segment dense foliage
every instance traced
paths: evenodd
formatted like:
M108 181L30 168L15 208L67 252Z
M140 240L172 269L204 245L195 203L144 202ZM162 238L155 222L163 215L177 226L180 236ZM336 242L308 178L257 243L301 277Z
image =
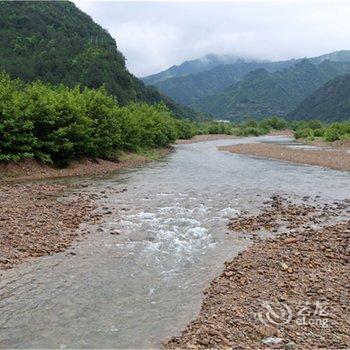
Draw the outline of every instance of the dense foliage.
M256 136L263 135L267 134L270 130L282 130L287 127L287 123L284 119L274 116L275 117L265 118L259 121L253 119L249 119L239 124L238 123L238 128L236 134L239 136Z
M194 117L194 113L190 109L181 107L170 99L161 95L157 90L146 86L126 69L124 56L117 48L115 41L105 30L98 25L87 15L81 11L72 3L67 1L0 1L0 43L1 47L0 66L0 71L6 71L13 78L17 78L29 82L39 79L44 82L55 84L63 84L70 87L78 85L99 89L103 84L108 92L117 97L119 103L125 105L131 102L142 101L153 104L163 102L179 117Z
M326 123L318 120L304 121L289 121L279 117L275 116L269 118L265 118L261 120L249 119L239 123L232 123L234 122L225 123L213 121L209 121L205 123L192 123L192 134L226 134L240 136L256 136L265 135L272 130L278 130L291 129L294 133L295 138L299 139L301 138L311 140L320 139L329 142L340 140L350 140L350 121L333 123Z
M7 74L1 74L0 79L0 161L18 161L22 159L34 157L44 162L65 165L72 159L84 157L115 159L121 150L137 150L141 148L160 147L167 145L180 137L191 137L193 127L191 122L173 118L171 113L164 104L160 104L151 106L144 103L132 103L126 106L120 106L114 97L106 92L106 88L93 89L76 87L71 89L62 85L53 86L38 82L25 84L19 80L12 80Z
M220 122L213 120L205 122L197 123L192 123L192 131L194 135L209 134L224 134L240 136L256 136L263 135L267 134L270 130L284 130L287 126L287 122L281 118L274 116L275 117L265 118L263 120L257 121L253 119L250 119L240 123L226 122Z
M316 118L325 121L336 121L349 120L350 116L350 73L336 78L328 82L317 90L310 96L303 101L289 116L289 118L298 120L303 119L311 119Z
M316 120L310 121L298 121L292 123L292 128L294 131L294 136L297 138L304 138L310 140L314 140L318 138L323 140L329 142L340 140L350 140L350 121L338 122L329 124Z

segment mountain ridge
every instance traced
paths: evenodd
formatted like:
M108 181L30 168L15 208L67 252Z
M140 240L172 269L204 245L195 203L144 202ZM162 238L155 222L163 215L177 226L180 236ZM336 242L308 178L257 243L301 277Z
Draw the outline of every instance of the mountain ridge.
M307 59L303 59L295 65L272 73L263 68L247 73L243 79L227 88L224 92L199 99L192 107L206 113L208 113L219 119L242 120L249 118L256 118L258 119L272 115L285 116L308 96L325 83L336 76L343 74L350 71L350 63L324 61L317 65L313 64Z
M342 63L348 63L350 60L350 50L343 50L329 53L319 56L308 58L303 58L272 62L268 61L238 61L232 64L220 65L210 69L194 74L190 74L169 78L153 84L164 94L171 97L177 102L190 107L199 110L208 112L206 97L210 99L215 96L222 101L222 96L220 96L226 89L243 79L246 74L255 69L264 68L271 73L285 69L296 65L304 60L316 65L320 65L323 71L328 71L328 75L331 79L338 75L346 73L335 65ZM297 102L299 103L301 97L299 95ZM208 109L215 112L215 108ZM314 87L319 87L318 82ZM336 61L330 61L331 58ZM304 98L304 93L301 98Z
M186 76L191 74L195 74L212 69L220 65L230 64L238 62L246 62L259 61L251 58L247 58L239 56L233 55L223 55L209 54L198 59L187 60L182 63L178 65L174 65L163 71L140 78L148 85L153 85L158 82L171 78Z
M220 65L209 70L184 76L174 77L155 83L155 86L166 95L170 96L179 103L189 106L197 99L214 93L224 91L227 87L240 80L249 72L255 69L261 68L265 68L272 72L278 69L281 69L290 65L294 64L294 61L283 61L274 63L270 62L256 62L258 61L245 62L241 62L225 65Z

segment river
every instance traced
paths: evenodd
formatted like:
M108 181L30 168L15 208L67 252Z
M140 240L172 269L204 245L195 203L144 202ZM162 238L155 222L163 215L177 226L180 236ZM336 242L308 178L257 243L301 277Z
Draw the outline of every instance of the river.
M246 237L227 234L226 224L229 218L247 211L255 211L274 193L289 195L297 200L306 195L320 197L320 201L340 200L350 196L350 174L316 167L255 158L218 151L216 147L241 142L291 142L290 138L276 137L249 138L242 140L218 140L177 146L175 151L164 159L144 167L118 173L108 177L79 180L89 184L88 191L104 195L96 201L109 212L98 225L86 224L84 228L92 232L73 246L74 256L70 251L29 261L11 270L2 272L0 283L0 348L143 348L158 347L167 336L176 335L199 311L202 298L202 291L221 270L225 260L231 259L251 243ZM125 187L125 192L117 193Z

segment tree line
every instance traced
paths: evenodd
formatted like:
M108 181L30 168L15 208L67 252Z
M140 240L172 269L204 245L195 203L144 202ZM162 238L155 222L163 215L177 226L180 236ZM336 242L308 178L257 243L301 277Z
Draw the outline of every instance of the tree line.
M142 148L161 147L173 142L178 138L192 137L195 132L195 128L191 122L174 118L172 114L164 104L150 105L143 103L132 103L126 106L119 105L115 97L107 93L105 88L94 89L77 87L71 88L61 85L55 86L41 82L25 83L18 79L12 79L4 72L0 77L0 161L19 161L26 158L35 158L46 163L60 165L67 165L70 160L85 157L99 158L116 160L121 150L136 151Z
M331 123L327 123L316 120L309 121L300 121L291 123L291 127L294 131L294 136L297 138L304 138L309 140L322 139L328 142L339 141L337 140L343 141L350 140L350 121L337 122Z

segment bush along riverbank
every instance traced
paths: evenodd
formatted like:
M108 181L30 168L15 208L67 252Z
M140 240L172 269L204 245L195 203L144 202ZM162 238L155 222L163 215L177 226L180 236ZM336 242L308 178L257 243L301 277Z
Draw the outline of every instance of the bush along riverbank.
M349 255L350 223L348 217L350 200L319 205L318 200L305 197L301 203L295 203L275 195L266 205L259 214L239 217L230 222L229 227L232 235L248 235L256 241L253 245L234 259L226 263L223 273L213 281L208 289L204 292L205 296L200 313L196 319L190 323L180 336L173 338L164 345L168 349L197 349L214 348L251 349L313 349L317 348L332 349L344 349L350 347L350 317L348 301L349 289L349 277L348 268L350 259ZM279 236L271 237L270 232L275 232Z
M152 106L145 104L132 104L123 107L119 106L114 97L107 94L103 88L97 90L76 88L72 89L62 86L52 86L37 82L30 84L24 84L18 80L12 80L4 73L0 78L0 161L19 161L24 159L33 158L47 164L66 166L73 160L86 157L116 160L121 151L137 151L154 147L163 147L182 137L189 137L186 133L189 123L174 119L169 110L162 104Z
M311 121L306 121L294 122L290 125L294 133L295 138L298 139L303 138L311 141L316 140L322 140L327 142L340 141L346 141L350 140L350 121L338 122L329 124L315 120Z
M240 123L230 122L220 122L210 121L194 124L194 134L197 135L223 134L239 136L241 137L248 136L257 136L264 135L268 134L271 130L282 130L286 129L288 124L284 119L274 116L258 121L253 119L249 119L245 121Z

